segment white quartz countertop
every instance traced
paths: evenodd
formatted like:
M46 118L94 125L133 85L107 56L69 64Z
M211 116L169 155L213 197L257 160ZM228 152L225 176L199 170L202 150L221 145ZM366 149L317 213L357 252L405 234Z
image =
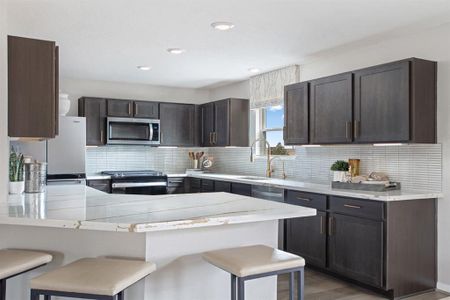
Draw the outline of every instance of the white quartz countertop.
M190 177L217 180L249 184L254 185L269 186L292 190L330 195L347 197L364 199L382 201L396 201L437 198L444 197L441 192L416 191L400 190L385 192L376 192L336 189L332 189L330 184L321 184L271 178L258 178L253 176L216 174L212 173L193 173L188 175Z
M0 224L95 230L130 232L145 232L225 225L311 216L316 214L317 210L249 197L225 193L180 194L176 195L135 195L107 194L86 186L70 185L48 186L46 193L36 194L10 195L7 202L0 202Z

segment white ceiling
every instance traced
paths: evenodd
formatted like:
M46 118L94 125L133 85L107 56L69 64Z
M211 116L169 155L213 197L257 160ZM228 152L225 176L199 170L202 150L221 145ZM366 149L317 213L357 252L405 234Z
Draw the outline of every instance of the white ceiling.
M233 81L245 79L252 75L247 70L253 66L265 71L302 61L308 55L412 24L427 19L443 18L450 22L450 0L221 0L16 0L8 0L8 34L55 40L60 45L61 67L61 76L66 77L197 88L216 86ZM214 31L209 25L215 21L229 21L235 23L235 28L227 32ZM166 48L179 47L186 49L186 53L176 56L167 53ZM135 69L139 65L151 65L153 70L145 72Z

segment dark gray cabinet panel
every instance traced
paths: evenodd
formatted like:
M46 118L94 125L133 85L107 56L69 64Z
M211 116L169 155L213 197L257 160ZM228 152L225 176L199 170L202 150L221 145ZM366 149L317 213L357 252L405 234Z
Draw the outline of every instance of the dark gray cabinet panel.
M229 107L229 141L228 146L247 147L249 146L249 121L250 112L249 101L246 99L233 99L233 98L229 100L230 109Z
M172 146L195 146L195 119L196 115L195 110L195 106L191 104L165 103L161 103L159 108L160 112L161 136L161 145Z
M134 117L137 118L159 119L159 103L157 102L143 101L134 101L133 103L133 107Z
M311 265L324 268L326 267L326 243L327 239L326 226L326 212L322 211L317 211L317 215L311 217L288 219L287 221L286 238L286 247L287 251L301 256L306 260L307 265Z
M106 100L101 98L90 98L84 97L79 99L79 116L86 117L86 145L91 146L98 146L106 144Z
M229 182L219 181L215 181L214 190L216 192L226 192L230 193L231 191L231 183Z
M181 194L186 192L186 182L184 177L170 177L169 179L168 177L168 182L167 193L170 194Z
M214 146L221 146L221 147L230 145L230 125L231 127L230 120L230 104L231 106L230 100L226 99L228 100L223 100L214 102L214 127L213 142Z
M208 192L214 192L214 188L215 184L214 180L202 179L201 182L201 192L207 193Z
M201 192L202 186L201 187L202 181L202 180L197 178L193 178L191 177L186 179L186 191L189 193L197 193Z
M107 115L113 117L132 117L133 115L133 101L129 100L109 99L107 101Z
M208 104L204 104L201 106L202 120L202 145L206 147L210 147L214 145L213 142L213 136L215 128L215 123L214 119L215 113L214 114L215 107L214 103L206 103Z
M285 97L284 101L285 113L285 120L284 141L286 145L295 145L308 144L309 140L309 83L307 82L286 86L284 92Z
M353 118L352 113L353 98L352 81L352 73L347 73L310 81L310 103L311 107L310 116L310 125L311 127L310 136L312 144L325 144L352 143L352 122Z
M59 56L58 48L53 41L48 41L18 37L12 36L8 36L8 136L13 137L38 138L46 139L53 138L58 134L59 116L58 106L59 102L59 81L58 74Z
M87 180L87 186L101 191L107 193L111 193L111 181L108 179L103 179L99 180Z
M233 182L231 185L231 193L236 194L247 196L251 196L252 194L252 186L248 184L236 183Z
M307 207L314 208L320 210L327 210L327 196L325 195L298 191L294 191L288 190L286 193L286 202L290 204Z
M410 84L409 60L400 62L366 69L355 72L355 96L354 115L355 119L354 132L355 141L363 143L366 142L397 142L409 140L409 126L410 122L409 113L410 105L409 101L410 97L409 82Z
M329 219L330 226L329 233L329 269L347 277L377 287L383 287L384 258L383 253L383 222L332 213Z

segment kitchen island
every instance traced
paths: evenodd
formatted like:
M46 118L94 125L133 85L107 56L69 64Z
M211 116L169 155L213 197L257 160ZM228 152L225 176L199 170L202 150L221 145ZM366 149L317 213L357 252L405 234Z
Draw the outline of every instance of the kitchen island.
M159 270L127 291L125 296L130 300L153 299L229 299L229 275L203 261L200 254L209 250L253 244L264 244L277 247L278 219L314 216L317 210L225 193L211 193L153 196L106 194L84 186L49 186L45 194L30 194L19 196L10 196L7 203L0 203L0 248L19 248L36 249L53 252L55 259L48 267L14 278L9 282L7 299L28 299L27 283L29 278L46 269L62 265L82 257L109 256L118 257L133 257L155 262ZM267 278L248 283L247 295L252 299L276 299L276 278Z

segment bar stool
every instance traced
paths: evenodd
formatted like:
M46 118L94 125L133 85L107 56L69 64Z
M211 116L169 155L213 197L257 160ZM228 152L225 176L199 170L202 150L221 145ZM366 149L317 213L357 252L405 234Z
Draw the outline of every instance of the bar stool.
M135 260L103 258L84 258L39 276L31 280L31 300L38 300L40 295L44 295L46 300L50 300L52 296L104 300L124 300L124 290L156 270L156 266L154 263Z
M244 300L245 288L245 281L269 276L290 273L290 300L294 300L294 275L298 272L298 299L303 300L304 286L304 271L305 261L302 257L263 245L249 246L211 251L203 253L203 258L210 263L223 270L231 274L231 299L236 300L236 279L237 281L237 300Z
M52 255L45 253L36 251L20 250L12 250L4 249L0 251L0 300L6 300L6 280L29 271L40 267L52 261Z

